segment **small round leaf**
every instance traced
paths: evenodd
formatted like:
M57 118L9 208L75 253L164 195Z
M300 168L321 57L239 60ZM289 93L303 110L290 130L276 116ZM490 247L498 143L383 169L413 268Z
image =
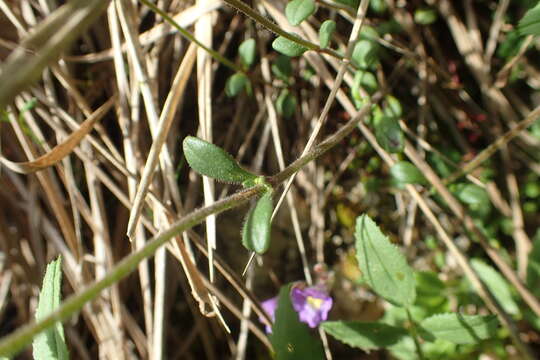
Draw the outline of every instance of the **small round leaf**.
M426 180L422 173L411 163L406 161L400 161L395 164L390 170L391 174L398 184L425 184Z
M415 11L414 16L414 20L417 24L424 25L429 25L433 23L437 20L437 13L434 9L428 8L423 8Z
M221 181L231 183L240 183L257 178L257 176L241 168L232 156L219 147L196 137L189 136L184 139L183 144L184 154L188 163L191 168L201 174L215 179Z
M331 37L336 28L336 24L335 21L331 20L327 20L322 23L322 24L319 30L319 37L320 47L324 49L325 48L327 48L330 43Z
M304 20L314 13L316 9L315 4L313 0L293 0L287 4L285 11L286 16L291 25L296 26L300 24Z
M304 52L308 50L307 48L282 36L277 37L272 43L273 49L281 53L290 57L294 57L302 55Z
M254 39L248 39L243 41L241 45L239 46L238 50L241 62L245 69L249 69L253 64L255 60L256 54L256 43Z
M276 101L276 106L277 112L285 118L290 118L294 113L296 109L297 103L296 97L287 90L282 90Z
M353 51L352 56L352 61L354 65L362 69L372 69L376 67L379 62L377 51L377 46L372 41L368 40L359 40L356 44Z
M239 94L244 88L247 92L249 80L245 74L238 72L228 78L225 88L225 92L228 97L233 97Z

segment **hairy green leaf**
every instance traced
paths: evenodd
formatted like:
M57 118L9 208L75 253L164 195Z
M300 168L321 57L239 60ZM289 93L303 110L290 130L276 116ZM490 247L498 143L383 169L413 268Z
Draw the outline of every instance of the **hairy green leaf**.
M248 250L256 252L258 254L262 254L268 250L270 244L271 224L271 217L273 210L272 195L272 191L267 191L257 202L255 207L250 210L247 216L242 233L242 240L243 244Z
M62 276L61 261L61 256L58 259L48 264L44 278L42 288L39 297L38 306L36 312L36 320L38 321L44 318L59 307L61 299L61 280ZM33 345L33 358L37 360L64 360L69 358L68 350L65 341L64 332L62 324L59 321L55 326L41 333L34 338Z
M257 176L241 168L232 156L219 147L196 137L189 136L184 139L183 144L184 154L188 163L191 168L201 174L215 179L221 181L231 183L242 183L249 180L254 180Z
M296 57L301 55L308 50L307 48L282 36L277 37L272 43L273 49L281 53L290 57Z
M340 341L352 347L359 348L363 350L370 350L388 347L396 343L403 337L408 335L408 332L403 328L398 327L378 322L337 321L333 322L323 322L321 325L324 331Z
M404 257L395 245L391 244L387 237L382 233L374 221L365 214L357 218L355 235L356 239L356 249L359 266L363 279L375 292L386 300L398 306L406 307L410 306L414 303L416 296L414 273L407 263Z
M316 9L315 4L313 0L293 0L287 4L285 11L286 16L288 20L293 26L297 26L303 21L314 13Z
M292 283L281 287L279 294L278 306L276 310L275 321L270 338L273 347L275 351L275 360L296 360L300 359L321 360L325 358L322 346L319 340L311 335L308 325L300 321L298 315L292 305L290 295Z
M492 337L495 335L500 323L495 315L463 315L455 313L447 313L445 314L438 314L430 317L422 321L420 325L421 331L420 333L423 338L429 341L433 341L436 339L443 339L458 344L473 344Z
M327 48L330 43L331 37L334 32L336 28L336 24L335 21L331 20L327 20L322 23L320 28L319 29L319 37L320 47L324 49L325 48Z

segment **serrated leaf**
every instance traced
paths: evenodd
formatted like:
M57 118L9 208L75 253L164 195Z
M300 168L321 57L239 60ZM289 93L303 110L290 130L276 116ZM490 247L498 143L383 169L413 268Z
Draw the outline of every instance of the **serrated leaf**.
M239 94L242 90L247 89L247 85L249 81L248 77L244 74L239 71L228 78L225 88L225 92L228 97L233 97Z
M499 273L491 266L478 259L471 259L471 265L481 279L490 290L499 303L507 313L514 315L520 313L519 308L512 296L510 288L507 282L500 273Z
M332 35L336 28L336 24L335 21L331 20L327 20L322 23L320 28L319 31L319 37L320 47L324 49L325 48L327 48L330 43L330 42Z
M474 344L486 339L493 337L496 333L499 323L496 315L464 315L453 313L439 314L430 317L422 321L420 325L421 330L420 333L422 337L428 341L432 341L435 339L443 339L458 344Z
M401 161L394 164L390 170L391 174L397 183L402 184L423 184L427 183L426 179L420 171L411 163L407 161Z
M308 50L307 48L282 36L277 37L272 43L272 48L282 54L286 55L290 57L296 57L301 55Z
M255 206L248 213L242 232L242 242L245 248L258 254L262 254L267 251L270 244L271 224L271 217L273 210L272 195L272 191L267 191L257 202Z
M540 294L540 228L536 233L536 234L533 240L533 247L529 255L528 259L527 272L526 283L528 288L538 297Z
M518 30L521 35L540 35L540 1L534 8L530 9L526 12L524 16L519 22L518 26Z
M289 118L293 115L296 110L297 102L296 97L287 90L285 89L280 92L280 94L276 102L276 108L277 112L285 118Z
M241 168L232 156L219 147L203 140L192 136L189 136L184 139L183 144L184 155L190 167L194 170L201 174L215 179L221 181L231 183L242 183L249 180L254 180L257 176Z
M275 315L275 321L270 338L273 347L275 351L275 359L280 360L295 360L300 359L321 360L325 358L322 346L319 340L311 335L308 325L300 321L298 315L295 311L292 305L290 296L292 283L281 287L279 294L278 305Z
M379 117L375 117L375 133L377 140L382 147L387 151L393 153L402 152L404 145L404 135L400 127L397 119L395 118L384 115Z
M388 347L396 343L403 337L409 335L405 329L378 322L337 321L335 322L323 322L321 325L324 331L340 341L352 347L359 348L363 350L370 350Z
M313 0L293 0L287 4L285 11L286 16L290 24L294 26L299 25L303 21L314 13L316 9L315 4Z
M44 278L42 288L39 297L38 306L36 310L36 321L44 319L48 315L59 307L61 296L61 279L62 275L61 264L61 256L58 259L48 264ZM68 350L65 342L64 331L61 322L57 322L54 326L42 332L35 337L33 343L33 358L37 360L63 360L69 358Z
M357 257L362 275L362 279L380 296L391 303L399 306L406 307L410 306L414 303L416 296L414 273L407 263L404 257L395 245L391 244L387 237L382 233L374 221L365 214L357 218L355 236Z
M245 69L249 69L253 64L255 60L256 54L256 43L254 39L248 39L243 41L241 45L239 46L238 50L241 62Z
M414 14L414 20L417 24L424 25L429 25L433 23L437 20L437 13L434 9L428 8L420 8L422 9L417 9Z

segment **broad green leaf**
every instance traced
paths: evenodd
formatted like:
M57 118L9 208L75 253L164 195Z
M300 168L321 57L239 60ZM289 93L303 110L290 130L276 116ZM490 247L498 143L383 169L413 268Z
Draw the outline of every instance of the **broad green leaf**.
M61 296L61 280L62 276L61 261L61 256L58 259L48 264L44 278L42 288L39 297L38 306L36 312L36 321L44 319L48 315L59 307ZM55 326L46 330L35 337L33 343L33 358L37 360L61 360L69 358L68 350L65 341L63 325L59 322Z
M319 31L319 37L320 47L324 49L325 48L327 48L330 43L331 37L336 28L336 24L335 21L331 20L327 20L322 23L320 28Z
M355 74L353 85L353 88L356 89L359 87L361 87L370 94L373 94L377 90L378 86L377 80L373 73L367 71L359 70ZM354 94L353 92L353 96L355 96Z
M232 156L219 147L196 137L189 136L184 139L183 145L184 154L188 163L191 168L201 174L215 179L221 181L231 183L242 183L249 180L254 180L257 176L241 168Z
M474 184L467 184L462 186L458 186L456 195L458 198L460 200L466 204L475 206L480 205L484 205L489 203L489 198L487 192L479 186Z
M375 133L378 143L387 151L393 153L402 152L404 145L404 135L396 118L383 115L375 119Z
M279 294L278 306L275 315L275 321L270 338L273 347L275 351L275 360L296 360L300 359L321 360L325 359L322 346L318 338L313 337L310 333L308 325L299 321L299 316L295 311L292 305L290 295L292 283L281 287Z
M437 13L434 9L428 8L420 8L422 9L417 9L414 14L414 20L417 24L424 25L429 25L433 23L437 20Z
M290 57L280 54L272 65L272 71L275 76L280 79L284 81L288 82L289 78L292 74L292 70L291 61Z
M391 174L395 180L399 184L426 184L427 182L425 178L421 172L411 163L407 161L400 161L393 165L390 170Z
M375 292L386 300L398 306L406 307L410 306L414 303L416 295L414 273L397 247L391 243L386 236L385 237L374 221L365 214L357 218L355 235L356 241L356 251L362 278Z
M301 55L308 50L307 48L282 36L277 37L272 43L273 49L281 53L290 57L296 57Z
M379 62L378 55L378 48L377 44L370 40L363 39L358 41L355 45L352 55L352 60L353 64L361 69L375 69Z
M439 279L437 273L430 271L417 271L415 274L417 296L415 304L429 311L430 314L448 311L448 291L444 282Z
M248 39L244 41L243 41L238 50L242 64L243 65L245 69L249 69L253 64L255 60L256 54L256 43L254 39Z
M533 247L529 255L527 268L527 272L526 283L528 288L539 298L540 292L540 228L536 233L536 234L533 240Z
M388 347L396 343L403 337L409 335L405 329L378 322L337 321L333 322L328 321L321 324L324 331L340 341L352 347L359 348L363 350L370 350Z
M238 72L228 78L225 88L225 92L228 97L233 97L239 94L242 90L247 89L247 87L249 80L245 74Z
M295 26L299 25L303 21L314 13L316 9L315 4L313 0L293 0L287 4L285 11L286 16L291 25Z
M297 102L296 97L287 90L285 89L280 92L280 94L276 102L276 106L277 112L281 115L286 118L290 118L296 110Z
M272 195L272 191L267 191L257 202L254 208L251 209L248 214L242 231L242 240L243 244L248 250L256 252L258 254L262 254L267 251L270 244L271 224L271 217L273 210Z
M455 313L448 313L444 314L437 314L422 321L420 325L421 329L420 335L429 342L435 339L443 339L458 344L473 344L492 337L496 334L499 323L495 315L463 315Z
M525 14L523 18L519 21L518 30L521 35L540 35L540 2L533 8L528 10Z
M520 313L519 307L513 298L510 288L507 282L500 273L499 273L492 267L478 259L471 259L471 265L481 279L491 291L504 310L510 314L515 315Z

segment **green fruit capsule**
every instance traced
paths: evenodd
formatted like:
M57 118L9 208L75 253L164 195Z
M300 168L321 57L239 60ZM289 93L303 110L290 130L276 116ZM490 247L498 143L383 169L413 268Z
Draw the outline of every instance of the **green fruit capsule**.
M255 207L250 210L247 216L242 233L242 242L245 248L258 254L262 254L268 250L270 244L271 222L271 217L273 210L272 195L272 191L267 191L257 202Z
M231 155L219 147L196 137L189 136L184 139L183 144L184 154L189 165L192 169L201 174L215 179L219 181L231 183L243 183L250 180L255 180L257 176L241 168Z

